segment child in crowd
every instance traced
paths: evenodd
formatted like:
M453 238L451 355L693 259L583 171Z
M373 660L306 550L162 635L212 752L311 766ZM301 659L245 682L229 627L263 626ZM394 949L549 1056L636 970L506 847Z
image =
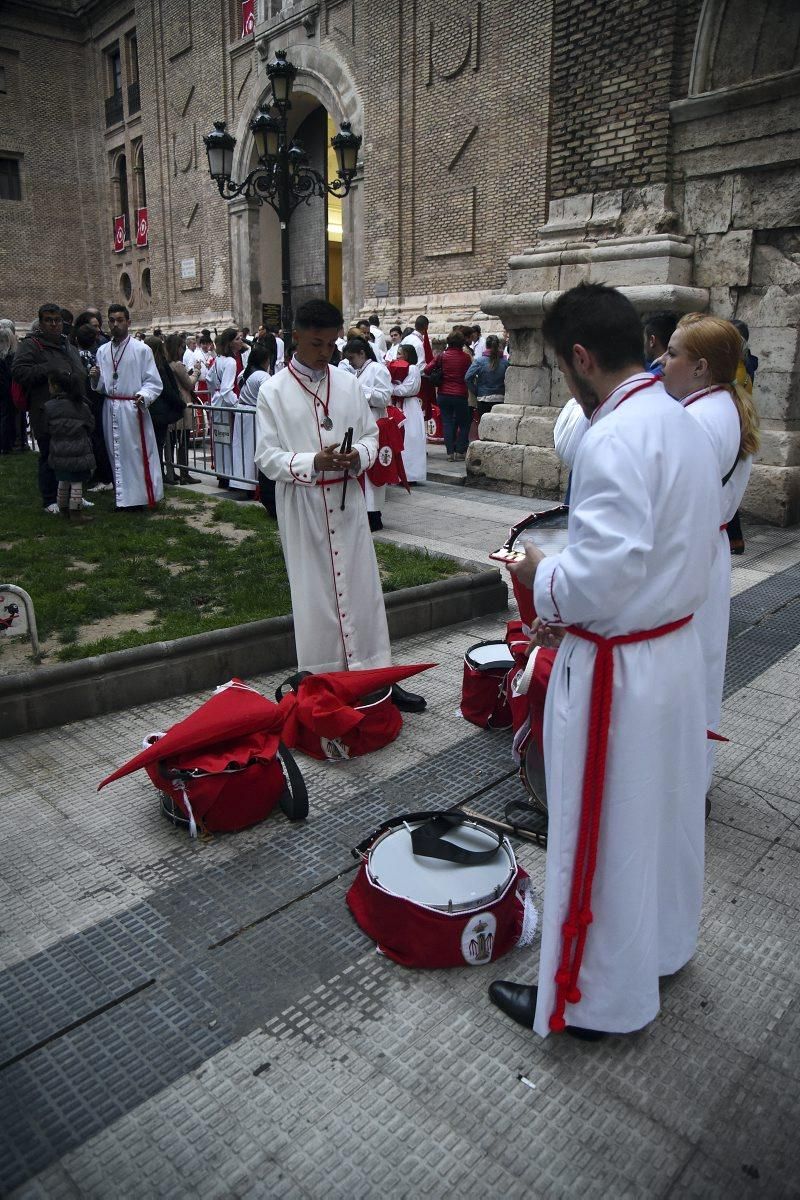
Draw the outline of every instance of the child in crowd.
M83 484L90 479L96 467L91 438L95 422L91 411L85 399L82 380L78 376L67 371L53 371L48 374L48 385L51 399L46 402L44 410L44 431L50 440L48 464L55 473L57 482L57 501L60 513L66 518L78 523L87 523L93 519L83 514L82 501Z

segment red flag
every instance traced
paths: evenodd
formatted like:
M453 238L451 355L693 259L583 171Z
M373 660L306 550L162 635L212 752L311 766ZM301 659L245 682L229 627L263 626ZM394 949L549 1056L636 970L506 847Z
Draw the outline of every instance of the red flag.
M114 217L114 252L119 253L124 251L126 239L126 219L124 215Z
M246 37L253 34L255 25L255 5L254 0L242 0L242 37Z
M148 244L148 211L146 207L136 209L136 247L146 247Z

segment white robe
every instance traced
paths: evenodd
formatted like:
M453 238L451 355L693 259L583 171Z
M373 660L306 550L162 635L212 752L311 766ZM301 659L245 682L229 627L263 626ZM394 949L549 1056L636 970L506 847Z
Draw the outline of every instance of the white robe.
M583 998L565 1009L566 1024L612 1032L629 1032L645 1026L659 1010L659 976L674 973L691 958L696 945L703 889L705 766L705 678L697 630L693 621L664 637L615 647L613 702L596 872L591 900L592 916L578 983ZM653 629L696 612L706 597L718 523L718 471L706 439L697 438L692 422L659 382L613 406L645 376L637 375L607 396L582 442L575 461L567 548L539 564L534 583L535 610L547 622L578 625L606 637ZM549 823L538 998L533 1030L546 1037L556 994L554 979L561 953L562 928L568 909L580 812L595 646L567 633L556 657L545 706L544 737Z
M211 398L210 402L214 412L212 416L212 431L215 471L219 477L230 479L233 473L233 455L232 450L234 415L227 410L235 407L239 401L235 391L237 373L237 363L235 358L230 356L218 356L209 370L207 380ZM230 439L225 441L217 440L223 437Z
M341 479L340 474L318 474L313 467L315 454L332 443L341 445L348 427L353 428L353 449L359 450L362 471L375 462L379 435L373 414L356 377L329 367L330 390L328 412L333 424L331 431L321 428L324 411L294 378L296 363L263 382L258 395L256 461L266 476L276 481L276 504L280 534L291 590L298 668L319 672L346 669L370 669L390 665L391 653L383 596L363 493L356 478L349 478L345 510L340 510L343 482L325 483L325 479ZM325 380L315 383L306 375L303 382L324 401L326 394Z
M556 420L554 427L554 448L560 460L571 470L581 441L589 426L589 422L577 400L573 396L562 408Z
M723 527L717 534L708 598L695 614L695 624L701 643L706 669L706 714L707 728L715 732L719 731L725 670L730 612L731 556L728 535ZM727 388L715 388L709 393L695 392L680 401L691 417L700 424L709 437L715 456L720 484L733 465L739 450L741 433L737 408ZM720 493L720 525L727 524L738 509L747 486L752 466L752 458L747 456L737 463L731 476ZM711 786L714 771L717 743L709 739L707 746L707 789Z
M387 349L387 345L386 338L379 326L370 325L370 332L373 337L373 348L379 363L383 358Z
M231 448L231 456L230 489L252 491L257 481L257 469L255 463L255 410L260 386L269 376L268 372L256 370L242 383L239 376L240 388L237 404L239 408L249 408L251 412L234 412Z
M392 395L402 408L405 418L403 460L406 475L408 482L424 482L427 477L427 435L422 407L419 397L421 386L421 368L410 364L406 379L392 387ZM411 334L407 340L410 344Z
M103 406L103 426L106 445L114 477L115 503L118 508L148 505L148 500L142 443L142 430L144 434L146 457L155 501L161 500L164 494L162 472L152 421L148 411L143 410L141 428L137 408L131 400L115 400L113 396L141 396L148 408L160 394L163 387L151 349L138 339L130 337L123 352L110 341L100 346L97 352L97 365L100 371L100 380L92 387L107 396ZM118 362L117 377L114 381L112 349Z
M376 421L387 415L387 407L392 398L392 381L388 370L383 364L368 359L356 375ZM376 487L365 474L364 479L365 499L368 512L381 512L385 500L386 486Z

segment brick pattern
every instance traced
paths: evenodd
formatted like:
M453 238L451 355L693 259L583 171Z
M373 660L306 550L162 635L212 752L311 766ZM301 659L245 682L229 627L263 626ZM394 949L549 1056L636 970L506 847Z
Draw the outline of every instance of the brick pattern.
M589 192L666 183L669 171L669 101L685 93L699 3L693 0L684 5L681 0L555 0L553 26L551 197L556 198Z

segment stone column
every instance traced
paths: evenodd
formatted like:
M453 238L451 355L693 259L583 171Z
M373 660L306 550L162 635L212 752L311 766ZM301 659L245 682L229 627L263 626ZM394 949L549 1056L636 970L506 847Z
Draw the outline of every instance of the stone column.
M258 242L259 234L259 203L253 200L239 199L228 203L231 250L231 303L234 320L249 325L251 329L257 329L261 321L261 284L259 274Z

